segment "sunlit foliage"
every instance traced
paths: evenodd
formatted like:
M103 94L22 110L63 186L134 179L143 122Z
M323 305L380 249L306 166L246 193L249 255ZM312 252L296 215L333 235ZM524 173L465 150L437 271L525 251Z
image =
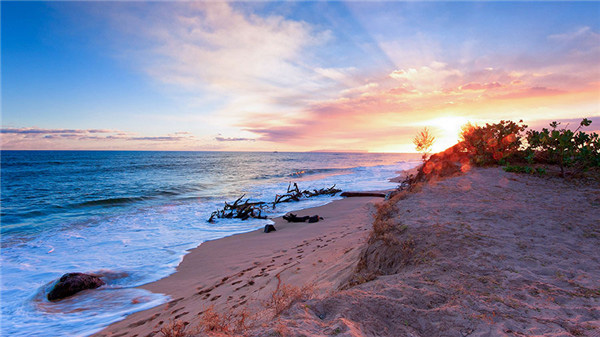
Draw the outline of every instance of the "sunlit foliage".
M431 134L428 128L425 128L417 134L413 140L413 142L415 145L416 151L422 153L422 157L423 161L426 161L428 156L435 141L435 137Z
M529 130L525 133L526 125L509 121L503 121L493 124L487 124L482 127L468 124L464 127L461 135L462 141L458 144L464 152L468 154L473 164L480 165L506 164L513 162L522 162L530 164L557 164L560 168L560 174L564 177L567 173L577 175L592 167L600 167L600 140L598 134L579 131L583 127L589 126L591 121L583 118L578 128L574 131L564 128L559 129L560 122L550 122L551 129L545 128L541 131ZM533 168L529 166L515 166L508 165L505 170L513 172L544 174L545 170Z
M527 126L522 124L522 120L517 123L503 120L498 123L492 124L487 124L483 127L470 124L464 125L461 135L462 140L460 144L464 151L470 154L472 160L475 165L486 165L503 163L519 152L522 144L521 137Z

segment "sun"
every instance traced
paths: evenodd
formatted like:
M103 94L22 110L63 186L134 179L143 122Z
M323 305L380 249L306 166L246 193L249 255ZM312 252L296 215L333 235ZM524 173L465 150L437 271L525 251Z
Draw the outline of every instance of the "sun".
M440 152L456 144L459 140L462 127L469 122L465 117L457 116L445 116L426 121L422 124L430 127L432 132L435 137L435 142L432 151L435 152Z

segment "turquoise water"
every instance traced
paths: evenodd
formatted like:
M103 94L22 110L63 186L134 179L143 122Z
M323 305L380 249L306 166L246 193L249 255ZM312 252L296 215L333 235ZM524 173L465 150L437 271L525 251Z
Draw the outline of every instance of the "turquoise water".
M165 296L134 288L172 274L186 251L205 241L263 227L269 220L219 220L213 224L205 222L212 211L243 194L255 201L272 201L276 194L284 192L289 182L297 182L301 189L329 187L334 184L344 190L388 189L397 186L387 181L401 170L413 167L418 163L418 155L387 154L182 152L56 151L1 151L1 270L2 336L43 336L88 335L128 314L154 306L167 300ZM52 303L45 299L47 288L65 272L88 272L102 274L108 284L96 290L85 292L63 301ZM321 205L337 198L323 196L277 207L269 216L278 216L288 211Z

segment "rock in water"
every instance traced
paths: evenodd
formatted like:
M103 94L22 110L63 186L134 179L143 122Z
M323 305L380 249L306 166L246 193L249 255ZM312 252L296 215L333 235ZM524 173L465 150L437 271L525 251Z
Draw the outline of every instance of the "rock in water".
M272 231L276 231L276 230L274 226L275 225L267 224L269 225L265 225L264 232L267 233L271 232Z
M94 289L106 284L97 276L81 273L68 273L63 275L48 294L47 299L51 301L59 300L68 297L86 289Z

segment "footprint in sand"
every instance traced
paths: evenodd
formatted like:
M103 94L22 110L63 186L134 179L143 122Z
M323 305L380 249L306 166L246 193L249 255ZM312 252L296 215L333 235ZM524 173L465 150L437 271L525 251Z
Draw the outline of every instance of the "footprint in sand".
M174 316L175 321L176 320L190 313L188 312L184 312L178 315ZM185 325L185 322L184 323Z
M204 290L199 291L196 295L202 295L208 293L209 293L213 290L214 290L215 287L211 287L209 288L208 288ZM201 287L197 289L199 290L203 288L201 288Z
M181 308L176 309L172 311L171 310L171 315L172 315L183 309L183 307Z

